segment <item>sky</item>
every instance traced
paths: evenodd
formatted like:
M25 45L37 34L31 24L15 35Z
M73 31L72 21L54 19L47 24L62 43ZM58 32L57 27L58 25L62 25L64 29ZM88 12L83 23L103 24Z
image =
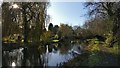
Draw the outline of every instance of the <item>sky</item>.
M49 7L47 11L51 18L51 21L50 22L54 24L52 25L60 25L60 23L68 24L72 26L78 25L81 26L83 25L86 19L85 13L86 15L87 13L87 9L83 9L85 8L84 5L85 2L50 2L51 6ZM1 3L2 0L0 0Z
M52 25L60 25L60 23L63 23L68 24L72 26L76 26L77 25L82 26L84 23L86 19L87 9L85 9L84 4L84 2L51 2L51 6L49 7L47 11L48 13L51 17L51 21L50 22L54 24Z

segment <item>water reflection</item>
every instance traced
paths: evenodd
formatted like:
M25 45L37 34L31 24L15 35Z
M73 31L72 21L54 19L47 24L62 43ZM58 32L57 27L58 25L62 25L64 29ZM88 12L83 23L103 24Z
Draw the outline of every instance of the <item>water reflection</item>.
M16 66L15 62L12 62L12 66L15 67Z
M67 43L63 44L59 44L55 43L55 44L40 46L39 48L32 48L28 47L30 48L27 47L23 48L15 49L11 51L3 51L3 66L12 66L10 65L15 66L56 66L64 62L67 62L68 60L73 58L80 54L81 54L80 47L79 49L80 45L78 44L69 44Z

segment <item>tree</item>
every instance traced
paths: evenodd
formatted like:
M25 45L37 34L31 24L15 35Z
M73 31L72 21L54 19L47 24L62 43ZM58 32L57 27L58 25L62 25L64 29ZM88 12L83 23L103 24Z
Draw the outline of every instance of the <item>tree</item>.
M55 25L53 29L53 33L56 34L59 32L59 26L57 25Z
M66 24L61 24L59 29L61 33L61 37L63 38L67 37L65 38L71 38L73 36L73 32L72 27Z
M100 16L100 15L104 16L102 15L111 17L115 14L114 9L115 7L113 6L117 3L113 2L88 2L84 4L86 5L84 6L91 8L88 14L91 16L92 15Z
M94 35L98 35L102 36L107 33L109 33L109 32L111 29L112 24L111 26L107 20L99 19L101 18L97 18L94 20L90 20L86 23L87 27L87 29L89 29ZM104 29L103 30L103 28L104 28Z
M15 16L14 10L15 11L17 10L15 10L11 8L10 9L11 4L7 2L6 2L2 4L2 32L3 30L2 34L4 38L5 37L13 34L19 32L19 28L16 27L18 27L18 23L14 21L16 21L16 19L15 18L17 14L17 12Z
M47 16L46 10L47 12L47 7L49 7L49 2L38 2L40 3L35 3L36 8L34 8L34 12L36 17L34 17L33 24L32 26L34 26L34 30L32 34L34 35L32 37L35 42L35 39L38 43L40 40L41 35L46 31L44 31L45 29L45 23L46 25L49 21L48 22L49 18L48 20L49 16L48 14ZM35 24L34 25L34 23L35 23Z
M82 30L83 29L79 26L74 26L74 31L75 33L74 34L76 38L80 38L82 35L81 36Z
M48 27L48 30L52 31L53 29L53 24L51 22Z
M2 32L3 30L2 35L4 37L8 35L9 35L7 28L8 27L9 28L11 21L10 17L11 19L10 14L9 10L10 12L9 7L9 3L3 3L2 6L2 12L3 10L2 16L3 20L2 18ZM4 20L7 19L9 20ZM8 14L9 14L9 15L8 16ZM9 22L10 22L10 23L9 24ZM8 25L8 26L7 27L7 25Z
M53 34L52 33L51 31L48 31L44 32L41 36L41 41L44 42L50 42Z
M112 23L111 31L110 29L109 33L112 34L112 40L109 42L111 43L110 46L114 45L112 43L116 41L115 35L118 34L115 32L117 32L119 28L118 29L119 25L117 25L118 20L115 20L119 18L117 15L119 15L117 12L118 9L119 11L119 7L118 7L120 4L120 2L88 2L87 4L86 2L86 7L88 7L92 9L89 11L89 15L93 18L95 19L95 18L99 16L100 18L104 19L108 19L108 21L111 25Z
M47 16L46 10L47 12L47 7L49 6L49 2L27 2L29 3L25 2L12 2L11 4L9 3L4 3L3 6L4 9L2 10L5 11L3 17L3 22L4 22L3 26L4 34L3 34L4 36L10 29L7 29L6 25L7 27L7 25L14 28L12 31L16 31L14 32L19 33L19 32L16 32L20 30L20 32L22 31L22 32L24 36L24 42L27 43L29 39L29 38L33 38L35 41L39 42L40 40L40 36L43 32L45 28L45 24L47 19L46 19L48 15ZM11 5L15 4L19 6L18 9L14 9L15 10L14 11L10 11L12 10L13 10L13 7L12 7L11 10L8 8L11 7ZM10 24L5 20L8 18L9 18L9 22L11 22ZM8 17L4 16L7 14L8 14ZM32 33L34 32L34 34L32 35L29 34ZM13 13L17 11L18 11L17 13ZM11 23L14 22L15 22L15 24ZM10 34L5 35L8 36ZM20 27L22 27L22 30L21 29ZM17 30L15 29L20 29L18 30ZM12 32L9 33L12 34ZM5 32L6 30L7 32ZM11 15L12 14L14 15Z

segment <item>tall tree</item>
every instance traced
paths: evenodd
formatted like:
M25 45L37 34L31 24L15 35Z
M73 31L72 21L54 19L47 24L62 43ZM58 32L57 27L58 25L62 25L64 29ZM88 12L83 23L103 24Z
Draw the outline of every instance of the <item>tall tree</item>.
M59 26L57 25L55 25L53 29L54 34L57 34L59 31Z
M35 32L33 37L33 35L31 35L31 38L34 38L35 36L36 41L40 41L40 34L41 36L42 32L45 28L45 24L47 19L46 20L47 16L47 12L46 14L47 8L49 6L49 2L12 2L11 4L9 3L5 4L7 3L3 4L3 11L6 11L2 14L4 14L3 17L3 22L5 22L3 25L4 31L6 31L6 30L9 31L9 29L7 29L7 25L11 27L14 27L15 28L14 30L11 31L15 31L15 30L16 29L21 29L20 30L20 32L22 27L22 31L24 36L24 42L27 43L30 36L30 32L33 31L31 32ZM14 8L16 9L13 8L15 7L12 7L12 10L14 9L14 10L15 11L11 11L9 8L12 6L10 5L14 5L15 3L18 7L18 9ZM9 24L6 20L8 19L6 18L9 18L9 22L11 21L10 26ZM10 16L11 17L7 17L4 15L9 14L6 16ZM20 27L16 27L14 26L16 25L14 24L18 24L16 26L18 26ZM17 23L13 24L14 23L12 23L13 21ZM7 33L5 32L4 33L3 35ZM12 14L14 15L11 15ZM17 31L19 30L17 30L16 31Z
M71 38L73 35L73 31L72 27L66 24L61 24L59 28L59 29L61 33L61 37L63 38L68 37L66 38Z
M53 24L51 22L48 27L48 30L52 31L53 29Z
M90 16L94 18L94 19L98 16L104 19L108 19L109 23L112 24L112 28L111 26L112 30L108 31L112 34L112 38L113 38L110 43L113 43L116 39L115 38L116 32L118 32L114 30L116 29L117 31L119 29L117 23L116 22L117 20L116 19L120 18L116 16L120 14L117 13L117 10L120 8L118 7L120 4L120 2L89 2L86 4L86 8L87 7L91 8L89 14ZM112 45L114 44L110 44Z

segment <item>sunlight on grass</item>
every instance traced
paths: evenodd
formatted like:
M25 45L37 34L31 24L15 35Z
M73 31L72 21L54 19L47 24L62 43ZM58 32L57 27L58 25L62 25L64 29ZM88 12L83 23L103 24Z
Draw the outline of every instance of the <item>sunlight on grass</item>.
M59 40L53 40L53 42L59 42Z

